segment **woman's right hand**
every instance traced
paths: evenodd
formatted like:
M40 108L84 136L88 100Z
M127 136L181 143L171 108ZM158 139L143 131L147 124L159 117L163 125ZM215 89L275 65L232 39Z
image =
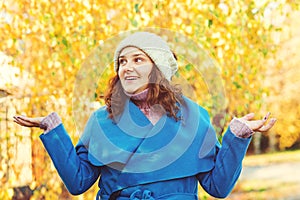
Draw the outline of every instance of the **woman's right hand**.
M40 117L32 118L24 116L18 115L19 116L14 116L13 118L15 123L16 123L22 126L27 127L37 127L42 128L41 125L41 121L46 117Z

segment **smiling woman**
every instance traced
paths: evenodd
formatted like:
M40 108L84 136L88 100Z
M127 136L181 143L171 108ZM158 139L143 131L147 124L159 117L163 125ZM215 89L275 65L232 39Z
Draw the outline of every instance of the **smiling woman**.
M116 74L109 82L108 89L105 99L106 105L96 111L92 114L75 149L63 125L59 116L54 112L45 117L32 118L21 116L15 116L14 121L22 126L33 127L39 127L45 131L40 137L66 187L73 194L80 194L85 192L99 179L99 184L100 189L97 195L97 199L112 200L162 199L181 200L197 200L197 187L198 181L207 193L219 198L223 198L227 196L235 185L241 171L241 164L254 132L263 132L269 130L274 124L276 120L272 119L267 123L270 113L260 120L252 120L255 114L251 113L243 117L232 119L229 127L224 135L221 146L218 141L207 111L202 107L183 95L179 87L171 84L171 79L178 69L176 58L166 42L160 36L147 32L136 32L123 40L116 49L114 57Z
M121 84L125 92L129 93L130 94L135 94L144 90L148 87L149 77L151 71L154 63L152 61L145 53L137 48L133 47L126 47L121 52L118 60L119 64L118 74L120 78Z

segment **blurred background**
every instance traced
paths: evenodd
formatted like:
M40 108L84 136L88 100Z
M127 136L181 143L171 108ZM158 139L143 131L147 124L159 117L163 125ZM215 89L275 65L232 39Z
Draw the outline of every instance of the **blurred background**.
M74 112L74 86L81 68L97 47L124 31L141 29L151 27L177 32L196 42L214 61L220 73L225 100L220 113L215 111L218 95L211 92L205 79L200 76L195 65L180 60L180 76L187 80L193 91L194 100L209 110L218 135L221 137L232 117L254 112L259 119L269 110L277 120L275 127L266 134L255 134L248 151L241 177L229 199L300 199L300 104L299 100L300 74L299 68L300 60L300 0L252 0L210 1L198 0L175 1L167 0L138 1L54 0L49 1L21 0L1 0L0 5L0 199L94 199L97 185L84 194L76 197L70 196L57 174L39 139L40 130L23 128L13 123L12 118L16 113L31 116L44 116L55 110L61 117L75 145L78 140L81 125L75 124L75 118L80 118L83 125L86 120L86 109L93 110L104 104L102 97L105 90L105 84L113 73L111 62L99 81L96 76L96 89L92 91L94 103L83 104L83 112ZM199 194L200 199L214 199L200 189ZM113 51L104 56L112 61Z

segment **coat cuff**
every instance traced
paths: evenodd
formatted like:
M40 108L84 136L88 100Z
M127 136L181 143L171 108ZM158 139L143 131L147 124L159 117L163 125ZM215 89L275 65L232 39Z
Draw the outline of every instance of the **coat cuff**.
M47 116L42 120L40 124L40 128L44 130L44 134L48 133L49 132L55 128L62 123L62 121L58 114L55 112L53 112Z
M243 138L247 138L253 135L254 133L254 132L248 125L237 118L234 118L230 123L230 130L232 133L238 137Z

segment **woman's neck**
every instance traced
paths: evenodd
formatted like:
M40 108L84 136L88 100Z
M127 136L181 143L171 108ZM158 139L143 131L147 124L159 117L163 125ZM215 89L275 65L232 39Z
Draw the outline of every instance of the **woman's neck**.
M124 92L126 95L132 99L137 100L145 100L147 97L148 92L148 88L138 93L134 94L128 93L125 91Z
M149 107L146 102L147 97L148 93L148 88L140 92L135 94L131 94L124 91L125 94L140 108L144 108Z
M148 105L146 101L148 93L148 88L143 91L136 94L129 94L125 92L126 95L131 99L133 103L139 107L139 108L145 115L150 121L154 126L162 116L163 115L165 111L160 109L151 109L149 105Z

